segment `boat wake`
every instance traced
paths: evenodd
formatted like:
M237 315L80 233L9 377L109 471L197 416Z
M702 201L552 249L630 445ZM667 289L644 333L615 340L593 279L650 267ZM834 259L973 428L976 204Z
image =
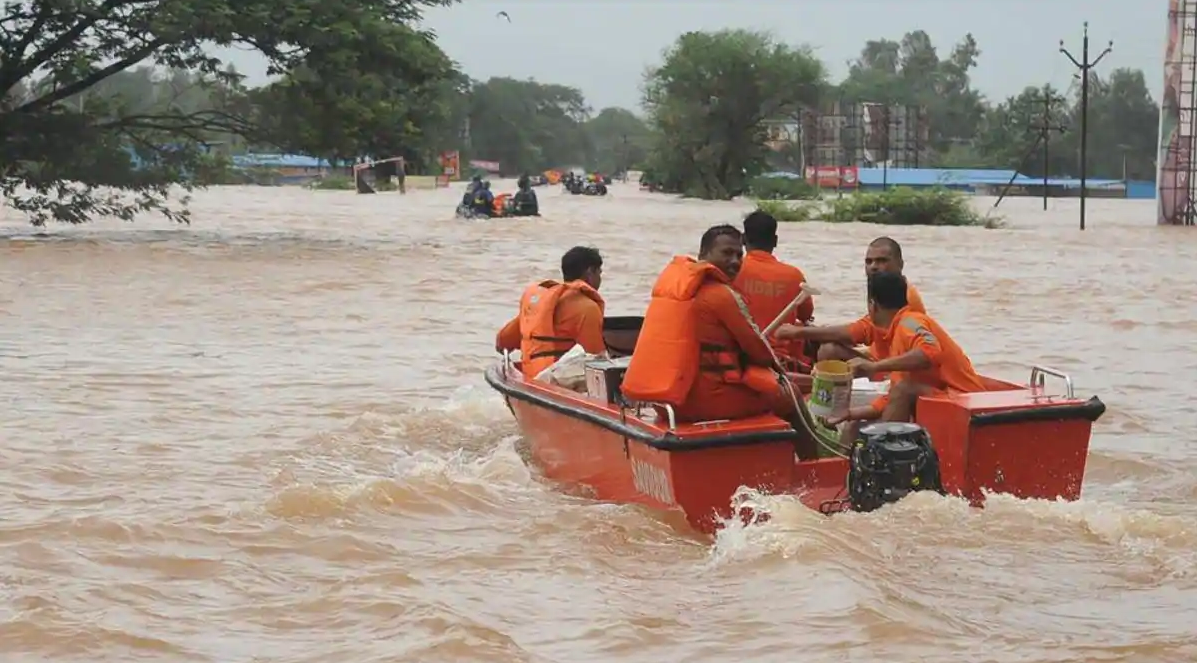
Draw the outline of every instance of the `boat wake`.
M267 511L279 518L341 518L368 511L414 516L443 515L462 511L491 512L503 510L508 501L538 488L527 465L516 451L513 427L504 423L507 413L500 400L488 395L482 399L472 390L463 390L442 404L402 408L375 407L357 417L341 430L319 433L303 441L299 450L272 468L274 493L267 505Z
M711 550L710 562L716 565L735 564L772 558L814 561L837 555L879 569L899 558L977 554L995 559L1032 560L1037 564L1067 562L1072 558L1121 564L1120 572L1158 579L1197 577L1197 518L1185 515L1170 515L1102 500L1059 501L1023 500L1004 494L988 494L985 509L972 509L964 499L942 496L928 491L914 493L899 502L872 513L847 512L828 519L802 505L796 496L773 496L742 488L733 498L733 507L769 516L759 523L733 518L724 521Z
M690 531L681 515L595 501L544 479L529 463L518 431L501 400L479 389L464 389L443 403L404 408L373 407L339 430L310 436L297 450L271 468L273 489L264 509L273 517L288 521L363 522L380 518L416 529L432 526L466 527L479 521L571 546L584 539L600 550L638 547L641 555L660 548L697 552L696 564L720 568L794 563L843 565L878 574L897 563L933 568L983 555L993 570L1007 566L1016 577L1022 567L1070 563L1076 560L1142 581L1197 576L1197 517L1167 514L1121 504L1125 485L1089 485L1087 498L1076 502L1023 501L1006 495L990 495L985 509L973 509L963 500L921 491L874 513L842 513L830 519L801 504L797 496L774 496L743 488L732 499L733 510L768 515L760 522L724 521L713 542Z

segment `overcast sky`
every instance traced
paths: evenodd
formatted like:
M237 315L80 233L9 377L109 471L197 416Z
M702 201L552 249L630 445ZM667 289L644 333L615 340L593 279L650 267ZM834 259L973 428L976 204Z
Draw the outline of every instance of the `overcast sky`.
M1089 20L1094 57L1113 38L1115 50L1098 67L1102 73L1117 67L1143 68L1156 99L1163 84L1162 68L1168 0L466 0L454 7L427 11L425 23L437 33L440 46L472 77L511 76L580 87L595 110L609 105L639 109L639 87L645 68L660 62L662 52L684 31L730 28L768 29L784 42L811 44L838 80L846 72L846 61L856 56L867 39L896 38L913 29L925 29L943 55L966 33L972 32L981 50L973 84L989 97L1004 98L1031 84L1049 83L1068 88L1074 68L1058 50L1060 40L1080 60L1082 23ZM251 83L262 82L262 65L251 56L233 54L239 69L251 76ZM511 23L495 16L500 9L510 14Z

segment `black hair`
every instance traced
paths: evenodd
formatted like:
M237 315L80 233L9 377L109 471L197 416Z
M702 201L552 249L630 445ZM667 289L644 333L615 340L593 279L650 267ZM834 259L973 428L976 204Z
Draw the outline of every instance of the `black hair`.
M717 237L726 236L732 237L738 241L742 241L743 237L742 232L730 224L721 224L710 228L701 236L699 255L704 255L710 251Z
M745 244L751 247L770 250L776 247L778 222L772 215L760 210L756 210L747 215L743 222Z
M902 250L900 244L895 240L887 236L883 236L875 239L868 245L871 247L884 247L889 249L894 259L898 261L902 261Z
M589 269L602 268L603 260L598 249L591 247L575 246L563 254L561 261L562 278L566 281L571 281L581 279Z
M908 305L907 293L908 285L904 275L889 272L878 272L868 277L868 298L880 308L888 310L895 310L900 309Z

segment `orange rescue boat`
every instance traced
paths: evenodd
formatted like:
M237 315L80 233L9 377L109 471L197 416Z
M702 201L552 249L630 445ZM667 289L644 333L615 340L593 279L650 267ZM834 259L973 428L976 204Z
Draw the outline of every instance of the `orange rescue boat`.
M524 379L517 363L506 356L486 371L485 380L502 395L529 443L533 459L549 479L588 487L596 499L681 511L692 526L709 534L731 515L733 494L743 486L774 494L795 494L806 506L828 514L847 509L849 459L839 457L818 458L810 435L780 418L768 414L741 420L688 423L675 422L669 405L627 402L617 390L624 370L618 362L596 361L586 364L588 392L577 392L551 383ZM1072 379L1060 371L1034 366L1027 386L985 377L992 390L986 392L922 398L918 404L916 422L929 437L937 454L943 491L964 498L981 507L987 491L1025 498L1079 500L1093 424L1107 408L1096 396L1086 400L1074 397ZM631 355L643 317L608 317L604 323L608 351L614 357ZM1047 376L1060 380L1064 394L1049 395L1045 385Z

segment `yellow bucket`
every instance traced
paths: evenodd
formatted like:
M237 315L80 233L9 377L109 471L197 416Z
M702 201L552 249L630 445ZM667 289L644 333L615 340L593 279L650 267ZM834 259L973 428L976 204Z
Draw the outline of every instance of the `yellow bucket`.
M821 417L844 416L851 406L853 376L851 368L847 362L836 360L826 360L815 363L811 372L812 384L808 408L813 415Z

